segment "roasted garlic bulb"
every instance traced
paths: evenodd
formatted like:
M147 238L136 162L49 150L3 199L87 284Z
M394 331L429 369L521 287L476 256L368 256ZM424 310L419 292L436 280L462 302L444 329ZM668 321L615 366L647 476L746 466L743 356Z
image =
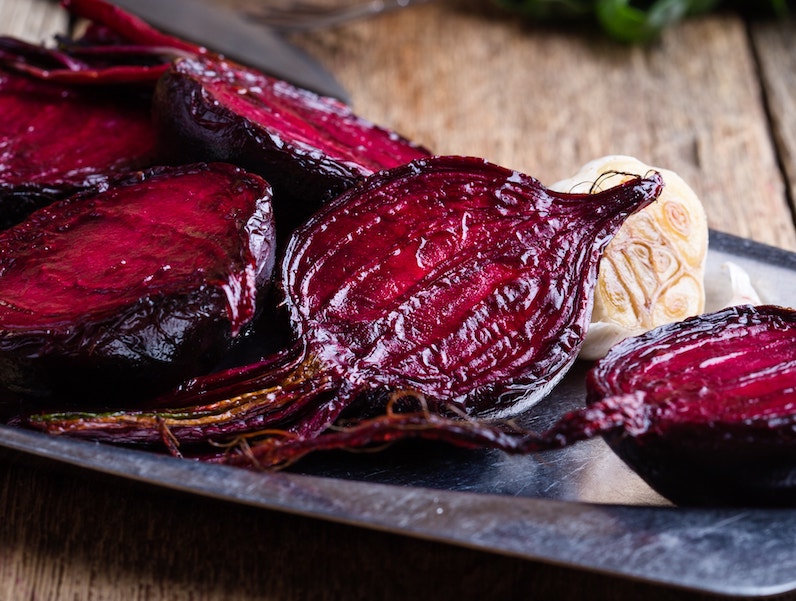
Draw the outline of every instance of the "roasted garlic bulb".
M674 172L647 165L633 157L616 155L604 157L585 164L573 177L550 186L555 190L571 192L595 192L612 187L637 175L643 176L653 170L663 175L665 187L659 199L642 211L629 217L606 249L601 261L590 328L580 356L586 359L601 358L613 344L626 337L638 334L663 324L681 320L704 311L705 297L704 276L708 242L708 226L703 206L693 190Z

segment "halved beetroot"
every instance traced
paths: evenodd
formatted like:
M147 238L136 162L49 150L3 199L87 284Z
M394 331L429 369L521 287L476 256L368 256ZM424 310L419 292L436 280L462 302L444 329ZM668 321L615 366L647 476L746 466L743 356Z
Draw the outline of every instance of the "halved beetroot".
M626 462L663 495L679 504L766 505L793 505L796 501L796 310L771 306L739 306L662 327L616 345L588 376L589 412L619 413L608 405L619 407L626 414L619 428L601 428L608 443Z
M84 189L103 183L110 177L152 165L156 150L156 139L148 98L126 91L103 89L82 90L31 78L17 73L0 71L0 228L6 228L22 220L35 209Z
M318 208L322 202L336 195L364 177L380 170L404 164L414 159L428 156L428 151L389 131L356 116L348 106L334 99L320 96L222 58L207 55L177 60L156 86L154 101L154 114L162 135L161 146L174 161L219 160L233 162L265 177L274 187L277 221L289 228L302 221Z
M250 365L196 379L157 402L163 409L125 412L37 415L28 423L48 430L118 442L158 443L168 430L167 444L199 445L212 441L248 441L247 445L229 447L228 460L269 467L293 460L312 450L378 444L406 436L427 435L469 445L501 442L500 433L463 415L493 418L515 416L545 396L575 362L591 312L591 296L602 249L627 215L653 202L664 186L659 174L634 179L596 195L553 193L529 176L472 157L432 157L378 173L327 204L292 235L284 253L280 279L294 339L292 349ZM329 427L344 418L377 417L353 433Z
M36 212L24 222L0 233L0 383L12 391L38 396L55 395L88 397L110 391L107 402L170 386L213 365L256 314L258 296L268 283L274 264L274 232L268 183L229 164L199 164L175 168L156 168L129 177L100 192L81 194Z

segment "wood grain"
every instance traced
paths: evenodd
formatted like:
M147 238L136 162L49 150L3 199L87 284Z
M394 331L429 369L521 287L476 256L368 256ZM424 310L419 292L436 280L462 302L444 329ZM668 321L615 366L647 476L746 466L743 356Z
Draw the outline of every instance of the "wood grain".
M787 196L794 210L796 210L796 21L791 20L783 23L762 22L753 24L751 32L759 63L763 91L767 105L772 136L787 185Z
M36 43L51 43L52 33L65 31L68 19L65 13L57 9L53 2L47 2L43 0L31 0L30 2L18 0L0 0L0 34L12 35Z
M530 174L547 184L569 176L583 163L606 154L632 154L645 162L677 171L695 189L705 205L710 227L794 250L796 242L781 160L792 168L793 156L777 156L753 50L744 22L736 16L726 15L694 20L666 33L661 42L645 48L620 46L590 32L534 28L512 16L478 5L443 3L419 7L320 33L293 35L293 39L326 63L350 91L355 108L364 116L391 127L441 153L477 155ZM787 26L770 25L770 32L759 32L760 45L769 37L773 65L779 64L775 40L788 41ZM789 99L785 90L776 97Z
M626 599L657 601L706 601L715 597L587 573L420 540L247 507L159 489L0 450L0 600L5 601L29 600L110 601L241 601L264 600L305 601L405 601L417 599L440 601L533 599L611 601Z

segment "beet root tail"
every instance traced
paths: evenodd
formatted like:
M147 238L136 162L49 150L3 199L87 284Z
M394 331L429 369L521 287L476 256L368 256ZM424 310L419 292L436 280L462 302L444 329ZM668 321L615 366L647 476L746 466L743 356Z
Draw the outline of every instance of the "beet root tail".
M527 454L557 449L619 429L636 429L645 427L646 420L640 412L642 405L639 395L625 395L605 400L562 416L551 428L539 434L520 428L511 422L491 422L455 416L445 416L425 410L408 413L397 413L389 410L383 415L346 424L339 423L317 436L303 436L288 432L268 432L257 437L241 437L236 446L230 446L224 454L214 457L211 461L259 469L281 469L314 452L322 451L379 448L401 440L416 438L439 441L465 448L493 448L512 454Z
M50 413L29 416L26 421L29 426L53 434L61 434L101 441L125 444L155 444L163 442L173 454L178 454L177 449L183 444L212 442L216 440L226 440L244 431L260 431L271 427L282 428L305 409L313 407L337 388L330 377L315 373L302 362L284 377L267 382L260 378L262 387L202 404L179 408L132 411Z

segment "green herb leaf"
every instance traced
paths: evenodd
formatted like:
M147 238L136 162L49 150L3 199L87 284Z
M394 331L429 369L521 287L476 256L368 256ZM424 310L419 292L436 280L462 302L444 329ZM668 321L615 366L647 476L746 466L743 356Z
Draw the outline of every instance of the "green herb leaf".
M708 1L692 2L685 0L660 0L653 2L646 8L631 6L629 0L598 0L596 6L596 16L603 29L614 38L621 41L630 43L647 42L659 36L664 29L683 19L687 15L712 8L716 1Z
M614 39L629 43L641 43L656 39L662 31L689 16L706 13L717 8L721 4L738 9L745 14L786 16L792 0L770 0L766 2L754 0L664 0L495 0L500 4L537 21L586 20L596 21L606 33Z

